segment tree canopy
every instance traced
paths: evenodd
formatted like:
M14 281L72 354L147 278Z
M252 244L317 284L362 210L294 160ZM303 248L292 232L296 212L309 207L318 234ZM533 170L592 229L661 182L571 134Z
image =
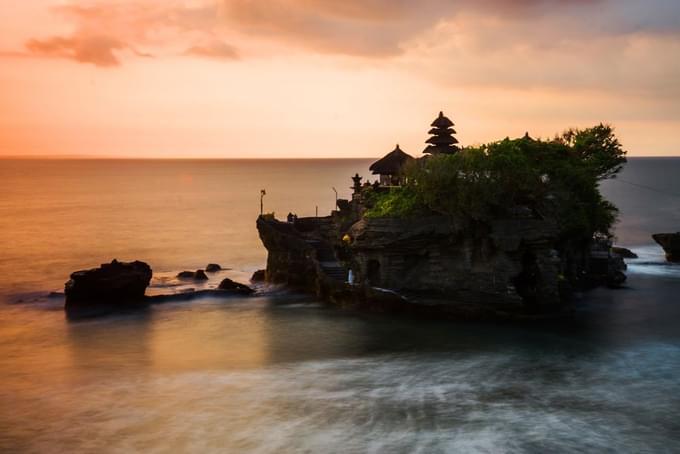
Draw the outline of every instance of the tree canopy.
M482 221L510 215L519 207L527 208L537 217L551 216L557 218L563 236L589 238L596 232L609 235L617 214L617 208L602 197L597 183L603 179L615 177L626 161L626 154L610 126L601 124L584 130L572 129L551 140L535 140L527 136L517 139L507 139L479 146L465 148L457 154L429 156L412 163L406 170L408 183L387 193L375 194L370 198L367 216L411 216L429 213L456 216L465 216Z

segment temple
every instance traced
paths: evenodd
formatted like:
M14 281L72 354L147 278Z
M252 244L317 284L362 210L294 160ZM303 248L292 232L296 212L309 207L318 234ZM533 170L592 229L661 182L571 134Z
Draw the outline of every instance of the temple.
M344 307L380 312L399 312L467 319L476 318L527 318L560 313L566 308L562 295L565 290L564 270L587 262L586 252L579 249L564 257L557 256L558 229L554 219L537 215L519 205L510 214L479 223L463 212L453 217L431 212L412 217L380 217L366 213L374 206L376 193L397 190L406 183L407 166L416 165L434 155L450 155L460 152L452 121L441 112L432 124L425 157L415 159L396 146L394 150L370 166L370 171L381 178L375 183L364 182L358 173L352 178L352 199L338 199L336 208L328 216L299 218L289 222L277 221L273 214L261 215L257 221L259 235L268 252L265 281L315 294L323 300ZM608 251L599 261L604 273L620 270Z
M368 169L375 175L380 175L380 180L379 181L381 186L398 186L402 184L405 178L403 170L408 163L415 161L413 157L401 150L398 144L397 144L395 149L371 165Z
M432 128L428 133L432 136L425 142L429 145L424 149L423 153L432 155L441 154L454 154L459 151L458 140L453 136L457 132L453 129L454 123L441 112L440 112L438 117L431 123Z

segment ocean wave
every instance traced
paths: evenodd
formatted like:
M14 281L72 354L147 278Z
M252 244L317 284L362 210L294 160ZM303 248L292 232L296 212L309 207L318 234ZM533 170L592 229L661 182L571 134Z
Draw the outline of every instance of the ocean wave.
M628 266L628 273L633 274L652 275L666 277L680 277L680 264L667 262L664 251L658 246L654 245L631 248L631 250L638 255L638 259L625 259Z
M679 366L680 353L675 346L649 345L638 350L578 359L560 354L530 357L511 351L470 356L461 354L378 355L364 358L308 361L248 370L155 374L110 378L73 388L52 384L51 391L43 396L54 414L35 415L31 406L21 407L22 419L39 422L31 432L31 448L53 450L75 445L82 450L138 451L145 447L193 452L245 451L263 453L309 452L552 452L559 451L642 452L680 448L673 434L677 398L671 397L678 382L670 372ZM656 361L661 355L675 359L672 365ZM85 429L98 433L95 438L84 436Z

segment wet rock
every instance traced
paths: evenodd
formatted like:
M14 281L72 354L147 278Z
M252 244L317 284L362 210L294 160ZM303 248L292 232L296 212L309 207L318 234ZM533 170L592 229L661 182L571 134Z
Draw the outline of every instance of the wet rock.
M638 255L633 252L629 249L622 247L618 247L614 246L613 248L612 246L612 252L620 256L625 259L634 259L638 258Z
M219 284L218 289L223 290L228 290L238 292L238 293L249 294L254 292L254 290L248 286L234 281L228 278L224 278Z
M228 298L234 296L242 296L252 293L247 291L234 289L230 290L218 289L207 289L193 290L174 294L155 295L147 297L146 300L151 304L159 304L169 302L176 302L189 301L203 297L220 298Z
M211 273L217 272L221 270L222 270L222 268L219 264L213 263L206 265L205 271Z
M653 234L652 237L664 250L666 255L667 260L671 262L680 262L680 232L675 233L663 233Z
M77 311L81 309L91 309L97 312L97 307L107 307L143 303L146 288L149 284L152 276L152 270L148 264L140 261L128 262L120 262L114 259L110 264L102 264L99 268L77 271L70 275L70 280L65 283L65 308L67 313Z
M209 279L205 273L204 270L198 269L200 270L192 271L183 271L179 273L178 272L177 278L182 279L204 280L208 280Z
M264 282L266 277L265 270L261 269L254 272L250 280L253 283L260 282Z

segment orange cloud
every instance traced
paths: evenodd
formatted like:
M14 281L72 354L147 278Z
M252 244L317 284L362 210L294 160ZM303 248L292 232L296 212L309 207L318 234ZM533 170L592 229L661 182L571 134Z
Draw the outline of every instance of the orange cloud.
M239 57L237 50L233 47L221 41L212 41L206 44L192 46L185 51L185 55L190 55L209 58L222 59L238 59Z
M191 7L177 1L161 2L153 0L142 0L134 2L75 2L51 8L54 13L74 24L75 30L71 34L29 39L26 43L26 51L35 56L65 58L102 67L113 67L121 64L120 52L127 50L136 55L148 57L151 53L168 54L188 54L227 58L235 58L236 51L224 42L220 45L213 37L219 24L217 3L213 2Z
M27 42L26 47L28 51L35 55L50 57L57 57L71 59L83 63L90 63L102 67L120 66L120 61L115 52L121 50L130 49L138 55L150 56L135 51L131 46L112 37L104 35L79 33L66 37L57 36L41 40L33 39Z
M441 25L461 17L481 17L480 26L474 32L476 41L490 43L495 47L507 47L506 43L519 41L528 46L547 46L553 41L553 35L558 34L558 40L569 39L584 42L595 36L648 33L680 33L680 7L675 0L656 0L653 9L636 0L430 0L267 0L197 0L190 4L178 0L96 1L76 0L52 10L74 24L75 32L71 35L35 38L29 42L28 50L36 55L59 56L102 66L112 66L120 61L116 53L124 49L155 49L155 54L197 55L221 58L233 58L241 45L249 46L249 40L267 40L282 47L299 48L326 54L339 54L376 58L395 57L406 53L411 42ZM520 34L500 35L484 28L487 19L493 19L510 29L524 28Z

